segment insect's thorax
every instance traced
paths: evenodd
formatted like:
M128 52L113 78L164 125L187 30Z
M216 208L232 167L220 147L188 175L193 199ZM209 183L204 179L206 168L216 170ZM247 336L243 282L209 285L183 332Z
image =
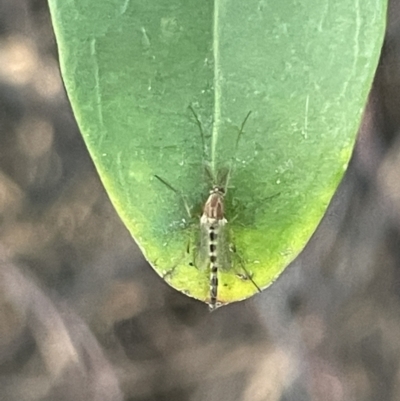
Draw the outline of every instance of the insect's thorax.
M201 218L201 223L206 224L212 225L217 224L224 224L226 221L224 215L224 196L225 194L223 189L219 187L215 186L210 192L210 194L206 202L203 210L203 214Z

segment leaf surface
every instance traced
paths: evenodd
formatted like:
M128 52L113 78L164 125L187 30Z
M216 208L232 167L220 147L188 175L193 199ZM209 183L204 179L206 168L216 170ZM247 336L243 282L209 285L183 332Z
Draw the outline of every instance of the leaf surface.
M63 77L74 112L88 148L114 206L155 270L177 289L204 302L209 298L209 271L196 267L196 255L202 254L199 221L203 206L213 183L206 171L208 165L214 176L231 169L228 191L225 201L228 234L224 248L230 253L231 266L221 266L218 300L225 303L247 298L258 291L250 278L262 289L270 285L303 248L318 225L349 161L363 110L379 57L385 24L386 2L382 0L349 1L294 0L278 1L250 0L155 0L146 2L141 0L49 0L59 51ZM195 110L203 131L202 136L196 119L188 108L190 104ZM238 142L239 130L250 110L250 115ZM169 188L154 176L159 176L177 191Z

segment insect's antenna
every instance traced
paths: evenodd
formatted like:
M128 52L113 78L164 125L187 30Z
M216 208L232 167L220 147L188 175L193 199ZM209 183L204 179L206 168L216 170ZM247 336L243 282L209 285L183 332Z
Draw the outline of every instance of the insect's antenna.
M188 214L188 215L190 219L192 217L190 208L188 204L185 196L179 191L175 188L169 183L158 175L154 175L155 177L156 178L168 188L178 195L182 200L185 208Z
M202 124L197 114L193 108L192 105L190 105L188 106L192 113L199 128L201 136L203 151L203 160L206 160L206 153L205 135L204 133Z
M217 184L217 180L212 171L210 166L207 163L205 166L205 172L209 180L212 184L213 186Z
M226 178L225 189L225 193L227 192L229 180L230 180L231 175L234 165L236 158L236 156L240 139L243 133L245 125L252 112L253 111L249 111L246 116L242 123L236 140L233 157L232 157L229 169Z

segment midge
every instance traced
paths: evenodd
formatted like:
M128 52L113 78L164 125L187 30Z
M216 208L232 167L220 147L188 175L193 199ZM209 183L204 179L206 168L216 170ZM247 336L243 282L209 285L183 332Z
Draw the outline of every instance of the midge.
M217 308L218 284L218 256L219 240L218 236L220 231L227 222L224 216L224 199L225 191L222 187L214 186L205 204L202 215L200 219L200 225L207 230L209 256L210 270L210 296L209 307L211 311Z
M228 222L225 217L224 206L224 199L226 192L226 187L214 185L204 206L200 221L200 240L198 256L198 261L196 261L196 266L202 268L209 267L210 271L210 291L209 308L211 312L221 305L218 299L218 291L219 285L218 270L229 271L232 267L232 257L240 258L234 254L234 248L230 242L228 230ZM248 273L242 264L240 268L246 273L244 274L236 274L238 278L249 279L260 293L260 289Z
M218 275L218 270L229 271L232 267L232 258L234 250L229 241L229 237L227 227L228 222L225 216L224 203L224 198L226 194L231 173L233 169L234 158L233 156L230 165L224 175L223 180L217 180L214 174L207 167L206 170L213 182L213 186L205 203L203 209L200 219L200 240L196 247L197 252L194 261L195 267L202 270L209 269L210 273L209 292L209 299L208 301L210 312L222 305L218 299L219 280ZM184 203L186 209L190 216L190 208L182 194L163 179L156 175L155 177L181 197ZM200 120L191 106L189 106L199 127L203 143L203 153L205 156L205 138ZM236 140L234 156L236 155L237 147L245 125L251 113L250 111L245 118L241 126ZM250 279L259 292L261 291L243 266L240 268L246 273L236 275L245 279ZM215 183L219 181L224 183L221 185Z

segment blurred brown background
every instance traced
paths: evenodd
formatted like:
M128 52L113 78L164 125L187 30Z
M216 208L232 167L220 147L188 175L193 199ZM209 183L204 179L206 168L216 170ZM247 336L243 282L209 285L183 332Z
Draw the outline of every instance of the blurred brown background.
M113 209L104 191L78 131L60 77L54 40L46 0L0 0L0 401L60 400L65 401L151 400L348 401L400 400L400 0L391 0L387 34L381 60L350 167L321 225L303 253L271 288L247 301L231 305L209 314L206 306L169 288L146 263Z

